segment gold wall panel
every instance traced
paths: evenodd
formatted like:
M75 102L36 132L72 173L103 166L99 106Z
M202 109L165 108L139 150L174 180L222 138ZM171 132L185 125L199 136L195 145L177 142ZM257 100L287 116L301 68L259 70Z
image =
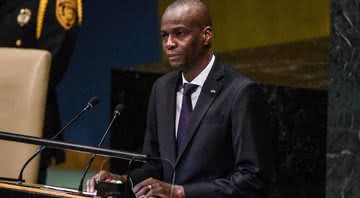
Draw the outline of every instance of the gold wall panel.
M269 1L263 0L203 0L209 7L213 19L215 39L214 40L214 50L217 52L224 52L238 49L255 47L306 40L329 36L329 26L330 4L329 0L302 0L298 1L280 0L273 0ZM166 7L172 1L168 0L158 0L159 12L160 17Z

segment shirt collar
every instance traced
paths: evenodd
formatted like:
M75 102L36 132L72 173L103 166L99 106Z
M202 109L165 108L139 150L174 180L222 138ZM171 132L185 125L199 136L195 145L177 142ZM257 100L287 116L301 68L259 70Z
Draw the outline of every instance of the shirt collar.
M197 85L200 87L202 87L210 72L212 68L215 61L215 57L213 54L212 57L210 61L206 67L190 82L187 81L182 72L182 84L187 83L189 83Z

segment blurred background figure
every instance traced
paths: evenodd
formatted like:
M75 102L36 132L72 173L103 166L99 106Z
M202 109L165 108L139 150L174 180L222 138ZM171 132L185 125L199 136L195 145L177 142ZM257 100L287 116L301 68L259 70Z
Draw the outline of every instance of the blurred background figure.
M68 66L74 48L75 42L77 36L78 28L82 21L82 0L5 0L0 2L0 47L32 48L48 50L52 55L52 63L50 72L50 76L44 125L44 138L50 138L61 129L60 122L56 88ZM45 183L46 177L46 168L53 162L57 164L64 161L64 152L60 150L50 149L46 149L41 155L38 183ZM63 139L62 135L59 139Z

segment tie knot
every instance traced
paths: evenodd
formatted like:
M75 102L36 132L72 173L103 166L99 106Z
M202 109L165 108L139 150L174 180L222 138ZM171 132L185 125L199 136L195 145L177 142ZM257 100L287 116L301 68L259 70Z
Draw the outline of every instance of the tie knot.
M189 96L197 89L198 85L187 83L185 83L183 84L184 92L183 94Z

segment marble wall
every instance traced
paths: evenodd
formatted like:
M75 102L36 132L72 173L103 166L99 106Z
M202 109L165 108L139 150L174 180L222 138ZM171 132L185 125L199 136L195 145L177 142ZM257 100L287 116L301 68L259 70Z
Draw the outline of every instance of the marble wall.
M273 178L272 191L270 195L271 198L321 198L325 196L325 181L324 177L325 173L325 166L326 159L324 154L326 149L326 131L327 91L323 90L315 90L299 88L294 88L283 86L263 85L267 102L270 107L271 128L273 140L273 154L275 177Z
M360 197L360 121L360 48L359 44L360 32L360 0L331 0L331 39L330 62L329 72L330 74L330 82L328 100L328 119L327 142L327 151L326 156L327 160L326 175L326 198L335 198L339 197L346 198L351 198Z

